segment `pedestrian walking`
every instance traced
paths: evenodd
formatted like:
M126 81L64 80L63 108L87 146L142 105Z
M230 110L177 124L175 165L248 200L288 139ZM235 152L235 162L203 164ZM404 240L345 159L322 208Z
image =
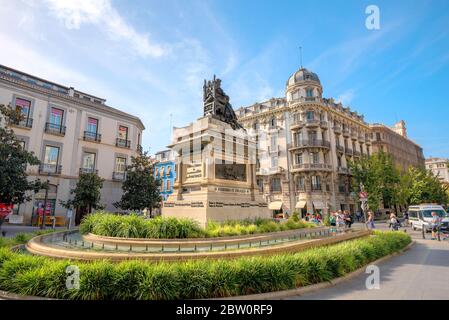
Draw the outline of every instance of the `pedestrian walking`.
M374 215L373 211L369 210L368 213L368 217L366 223L367 228L370 229L375 229L374 219Z
M431 240L436 240L437 238L437 232L439 232L439 228L441 219L437 213L433 211L431 214L432 216L431 224L432 236Z
M409 226L409 215L408 211L405 211L403 216L404 218L404 224L405 226Z
M400 223L398 219L395 214L396 213L391 213L390 216L390 226L391 230L395 231L399 231L398 230L400 226Z

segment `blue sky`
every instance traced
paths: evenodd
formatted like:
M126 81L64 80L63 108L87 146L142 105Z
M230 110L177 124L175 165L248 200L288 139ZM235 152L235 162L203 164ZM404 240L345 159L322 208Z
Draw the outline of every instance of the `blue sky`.
M425 156L449 157L449 1L328 1L180 0L151 1L147 0L82 0L0 0L0 63L46 78L107 99L107 104L139 116L147 128L143 136L143 145L153 153L166 147L170 138L170 113L175 126L184 126L202 115L202 81L217 74L235 109L265 99L284 95L286 79L299 67L299 46L303 46L303 65L319 75L324 89L324 96L336 98L363 115L368 122L378 122L390 125L401 119L406 120L409 136L423 147ZM365 26L365 8L372 3L380 8L380 30L368 30Z

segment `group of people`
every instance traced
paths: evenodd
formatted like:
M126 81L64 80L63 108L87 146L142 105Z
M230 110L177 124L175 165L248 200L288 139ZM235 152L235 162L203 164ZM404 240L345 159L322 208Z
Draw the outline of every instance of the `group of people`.
M354 221L352 215L347 210L341 211L343 210L339 210L335 212L330 212L329 221L331 227L344 228L342 227L351 228L352 225Z
M305 220L309 222L313 222L317 224L321 224L322 222L322 216L319 212L314 214L308 213L305 216Z

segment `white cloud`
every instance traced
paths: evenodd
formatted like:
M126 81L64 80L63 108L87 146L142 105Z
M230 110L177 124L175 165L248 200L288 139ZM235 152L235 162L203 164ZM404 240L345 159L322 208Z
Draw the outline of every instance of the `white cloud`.
M58 19L62 20L68 29L80 29L83 24L91 24L96 26L108 35L111 39L119 41L122 40L127 41L137 54L144 57L159 57L165 54L168 49L159 44L155 44L150 41L148 35L137 32L132 26L128 24L113 6L109 0L84 0L80 1L64 0L45 0L50 10Z

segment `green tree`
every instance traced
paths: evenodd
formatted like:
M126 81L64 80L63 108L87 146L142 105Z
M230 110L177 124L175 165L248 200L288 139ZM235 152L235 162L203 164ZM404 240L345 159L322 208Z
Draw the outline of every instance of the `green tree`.
M131 165L127 168L126 179L122 184L123 194L121 200L113 205L124 210L131 210L140 211L144 209L149 209L151 215L153 208L159 207L162 200L159 192L160 182L153 177L153 171L151 162L147 152L139 152L138 156L131 158Z
M424 169L411 167L401 178L401 182L399 188L400 199L407 205L414 205L422 203L437 203L446 205L448 202L448 187L440 182L437 176L436 176L430 171Z
M354 184L353 185L354 191L357 193L361 184L363 184L365 190L368 194L368 205L370 209L377 210L382 203L387 206L391 206L397 204L398 198L397 188L400 180L400 175L398 170L394 166L391 156L383 152L379 152L369 157L366 156L357 161L349 162L349 166L353 175Z
M67 202L59 201L63 206L67 208L76 208L75 224L78 226L84 215L92 212L92 209L103 209L104 205L100 203L101 197L101 189L103 186L104 179L100 178L96 173L81 173L75 188L69 192L74 195L73 199L69 199Z
M41 163L34 154L25 150L9 125L11 123L16 123L22 120L23 117L19 110L14 110L8 106L0 105L0 203L11 204L19 204L30 200L32 193L38 192L39 190L47 187L46 183L42 183L40 180L30 180L26 172L27 165L38 165Z

